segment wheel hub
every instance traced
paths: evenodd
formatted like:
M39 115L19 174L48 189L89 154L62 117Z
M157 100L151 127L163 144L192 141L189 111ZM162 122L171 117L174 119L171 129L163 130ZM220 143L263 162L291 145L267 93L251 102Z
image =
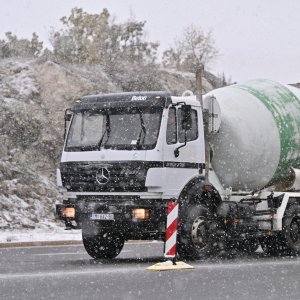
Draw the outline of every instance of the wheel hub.
M206 246L208 244L209 240L208 224L206 219L203 217L199 217L195 219L192 226L192 238L194 245L198 248L202 248Z

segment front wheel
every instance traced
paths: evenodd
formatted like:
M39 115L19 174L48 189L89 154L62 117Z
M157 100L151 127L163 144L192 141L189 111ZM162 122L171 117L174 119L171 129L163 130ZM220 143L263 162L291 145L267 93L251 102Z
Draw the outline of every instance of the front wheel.
M83 230L82 237L84 246L88 254L92 257L96 259L111 259L116 257L121 251L124 245L124 240L121 235L108 230L108 229L104 230L102 229L95 235L86 235Z
M178 239L178 252L181 258L186 259L198 259L206 257L214 252L214 240L215 224L212 220L211 215L208 209L202 206L198 206L194 205L188 206L188 205L181 208L180 215L180 233Z

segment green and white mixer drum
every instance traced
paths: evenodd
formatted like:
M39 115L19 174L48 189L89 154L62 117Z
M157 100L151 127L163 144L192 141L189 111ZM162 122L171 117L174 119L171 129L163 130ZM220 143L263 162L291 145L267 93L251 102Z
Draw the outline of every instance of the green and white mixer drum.
M210 142L212 150L212 165L224 187L231 187L235 190L257 190L269 185L282 185L291 172L292 168L300 168L300 90L292 86L284 85L268 80L254 80L242 84L238 84L214 90L204 96L204 103L215 97L220 113L221 124L217 133L211 135Z

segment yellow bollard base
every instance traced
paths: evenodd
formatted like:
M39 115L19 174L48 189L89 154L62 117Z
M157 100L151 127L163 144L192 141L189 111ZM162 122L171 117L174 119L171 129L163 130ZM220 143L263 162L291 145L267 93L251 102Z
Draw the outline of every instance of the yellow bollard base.
M176 265L174 265L172 261L165 261L167 262L158 263L154 265L147 268L147 270L160 271L177 270L194 269L194 267L183 262L176 262Z

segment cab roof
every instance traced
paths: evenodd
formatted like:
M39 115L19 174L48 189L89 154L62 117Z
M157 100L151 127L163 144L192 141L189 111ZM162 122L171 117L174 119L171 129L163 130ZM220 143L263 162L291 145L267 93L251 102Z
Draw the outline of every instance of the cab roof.
M154 91L148 92L129 92L119 93L101 94L85 96L79 99L72 109L74 111L90 110L94 110L106 108L121 107L165 107L172 103L170 94L166 92L162 91Z

